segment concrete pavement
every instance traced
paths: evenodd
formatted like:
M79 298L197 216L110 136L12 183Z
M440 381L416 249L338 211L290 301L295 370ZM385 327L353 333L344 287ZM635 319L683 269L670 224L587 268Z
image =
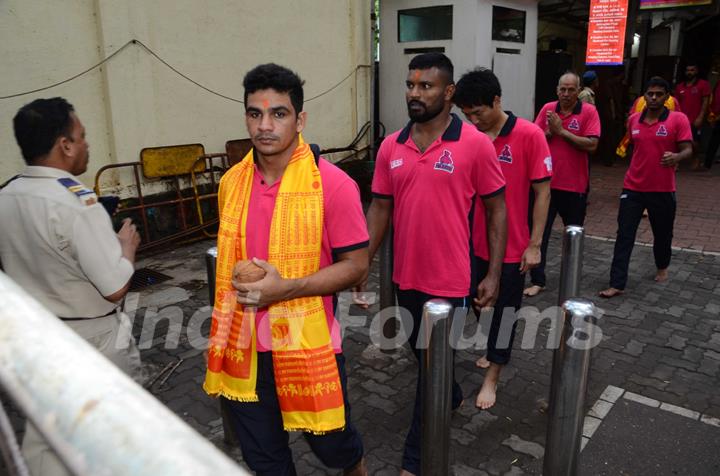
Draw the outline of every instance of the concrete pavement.
M603 474L598 462L613 461L632 474L658 475L657 465L622 466L632 453L603 453L619 435L631 435L640 427L645 432L634 440L641 445L644 457L667 461L663 448L677 423L667 423L660 406L679 408L689 428L720 442L720 259L717 238L720 234L720 209L715 206L718 170L704 174L679 173L678 214L675 243L680 248L674 252L669 282L658 284L651 281L654 273L651 248L638 246L633 255L626 294L608 301L596 297L597 291L607 285L614 236L618 194L623 168L594 165L587 232L602 239L586 239L582 293L605 311L601 323L603 342L593 350L587 406L608 407L607 388L622 389L621 403L600 418L593 412L590 422L595 425L581 461L582 474ZM143 258L137 267L148 267L171 276L171 280L146 288L127 301L136 302L134 331L142 346L145 374L149 380L171 362L183 361L166 380L159 379L148 389L196 430L241 461L238 449L224 446L218 403L203 393L204 363L197 345L210 327L204 251L214 244L208 240ZM524 329L521 323L511 364L503 371L496 405L487 412L474 408L474 400L484 374L473 365L482 350L465 350L457 352L456 375L466 395L465 405L453 415L451 434L451 458L455 475L539 474L545 436L552 351L545 348L546 325L532 348L520 348ZM383 353L371 344L367 324L379 310L377 304L366 311L352 307L342 323L348 326L344 341L353 418L363 436L371 475L398 475L403 443L411 413L416 371L416 360L406 348ZM556 304L559 266L559 233L552 234L548 264L548 290L523 303L543 309ZM299 475L339 474L324 470L301 437L295 434L291 438ZM689 450L679 452L681 460L664 467L681 468L686 457L686 474L693 474L701 457L691 450L692 440L674 439L676 445ZM633 393L660 403L656 406L635 407L636 402L625 398ZM370 289L377 289L377 264L370 277ZM468 318L466 335L473 335L476 323ZM16 429L21 433L21 417L11 411ZM646 222L637 239L649 241ZM634 419L621 417L620 408ZM648 419L658 420L647 430Z
M720 257L685 250L674 252L670 282L654 284L651 249L639 246L632 259L630 284L625 295L608 301L593 297L607 283L612 242L590 239L586 240L582 295L591 298L606 312L601 322L603 341L593 352L587 407L591 407L609 385L694 412L713 423L720 417L720 281ZM523 325L520 326L511 364L504 370L498 392L498 403L488 411L480 411L472 405L484 374L473 365L482 350L460 351L457 355L456 375L467 397L465 405L453 415L451 460L456 475L537 474L541 464L547 416L546 411L552 352L545 348L546 326L532 349L520 349ZM371 474L384 475L397 474L414 393L416 362L407 349L384 353L371 344L367 326L356 327L364 321L368 322L378 309L376 304L366 313L353 306L343 323L348 326L345 341L353 419L363 435ZM164 349L168 319L160 319L153 346L142 353L149 375L180 356L185 360L164 385L154 385L152 392L201 433L223 448L221 423L217 402L205 396L200 387L203 377L203 362L198 350L191 349L185 333L180 334L178 349ZM142 260L140 264L175 277L141 292L135 330L139 338L146 316L171 316L170 308L181 308L185 326L193 313L207 305L203 251L213 243L203 242ZM543 309L556 303L559 260L559 234L554 234L550 247L548 290L524 303ZM292 438L299 474L338 474L324 470L300 436ZM468 319L465 335L474 334L474 319ZM720 438L720 427L709 425L706 430ZM369 286L377 286L377 269L373 270ZM228 449L234 457L241 459L237 449Z

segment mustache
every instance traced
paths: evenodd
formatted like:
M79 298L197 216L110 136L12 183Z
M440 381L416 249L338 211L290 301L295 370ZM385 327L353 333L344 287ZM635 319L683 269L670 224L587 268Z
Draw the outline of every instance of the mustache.
M418 106L425 108L427 107L426 104L420 101L416 100L412 100L407 103L407 107Z
M255 136L254 137L255 140L265 140L269 139L272 140L278 140L278 136L277 136L273 134L268 134L264 133L266 134L259 134Z

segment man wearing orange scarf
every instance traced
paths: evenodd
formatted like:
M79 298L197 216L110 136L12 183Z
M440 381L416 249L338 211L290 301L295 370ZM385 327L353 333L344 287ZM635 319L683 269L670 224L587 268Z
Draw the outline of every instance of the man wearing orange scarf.
M244 77L246 125L254 147L244 159L225 174L220 185L216 295L209 346L208 366L204 388L209 395L224 397L246 463L258 475L296 475L287 431L303 431L312 450L327 467L342 469L349 475L366 475L361 438L351 422L339 326L333 315L333 293L356 285L368 275L368 236L357 185L344 172L323 159L318 160L300 134L305 124L302 82L294 72L272 63L255 67ZM262 279L248 284L235 280L232 272L238 261L250 259L266 273Z

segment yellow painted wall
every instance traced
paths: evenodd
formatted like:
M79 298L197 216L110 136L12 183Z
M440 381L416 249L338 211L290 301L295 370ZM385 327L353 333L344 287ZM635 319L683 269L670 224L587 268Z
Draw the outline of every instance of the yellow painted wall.
M260 63L275 62L292 68L306 81L305 93L307 100L341 84L323 96L305 103L309 115L305 138L326 148L347 145L370 116L370 0L315 0L304 2L273 0L152 0L65 0L49 2L36 0L5 0L0 6L0 97L40 88L68 78L94 65L133 39L139 40L167 62L193 80L221 94L241 100L243 96L242 81L245 72ZM12 118L19 107L37 97L63 96L73 104L87 129L91 150L90 169L81 179L91 185L97 168L105 164L136 161L142 147L201 142L207 153L224 151L224 141L246 137L243 105L207 92L169 69L138 44L131 44L101 67L65 84L45 91L10 99L0 99L0 141L4 146L4 156L0 164L0 180L19 172L24 165L12 133ZM107 186L117 185L118 176L109 176ZM123 187L129 183L130 176L119 177Z

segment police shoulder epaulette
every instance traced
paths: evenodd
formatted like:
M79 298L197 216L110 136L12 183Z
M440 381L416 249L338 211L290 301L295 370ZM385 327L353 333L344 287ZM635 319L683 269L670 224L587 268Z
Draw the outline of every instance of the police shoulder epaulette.
M57 179L59 183L65 187L69 191L74 194L86 205L92 205L96 203L97 199L95 193L80 183L71 178L65 178Z

